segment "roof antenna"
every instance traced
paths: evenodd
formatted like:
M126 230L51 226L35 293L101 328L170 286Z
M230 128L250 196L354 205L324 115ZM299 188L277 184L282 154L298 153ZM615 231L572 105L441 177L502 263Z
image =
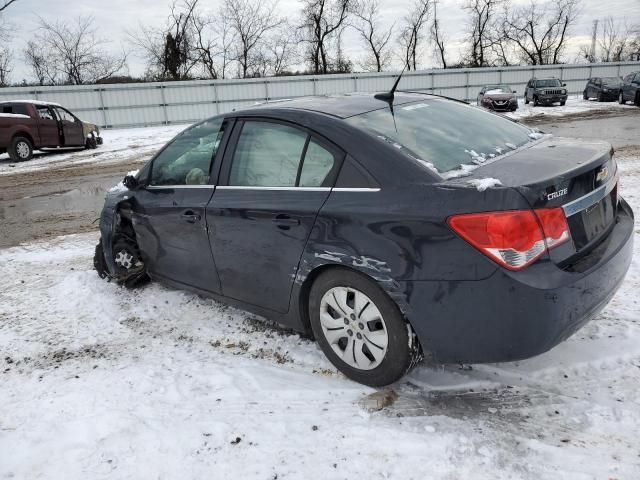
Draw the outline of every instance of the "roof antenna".
M395 92L405 70L407 66L405 62L403 69L397 78L392 88L389 92L375 94L373 98L387 102L394 122L394 126L397 134L397 128L395 120L395 116L393 107L394 97Z

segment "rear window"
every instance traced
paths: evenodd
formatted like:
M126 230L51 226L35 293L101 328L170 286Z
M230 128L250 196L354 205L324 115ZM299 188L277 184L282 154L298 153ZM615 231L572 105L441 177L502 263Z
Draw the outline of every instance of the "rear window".
M381 139L392 144L417 160L429 162L441 173L456 169L465 164L479 164L523 145L540 136L527 128L504 118L465 104L447 100L431 98L427 100L395 106L395 124L388 107L348 118L347 122L362 129L368 130Z

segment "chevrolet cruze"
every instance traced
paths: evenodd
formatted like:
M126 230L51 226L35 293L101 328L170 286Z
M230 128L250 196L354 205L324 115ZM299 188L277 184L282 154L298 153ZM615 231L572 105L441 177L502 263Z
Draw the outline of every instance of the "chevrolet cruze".
M545 352L568 337L604 307L622 283L632 257L633 213L618 191L618 173L611 146L604 142L555 138L467 104L435 96L410 93L306 98L261 105L210 118L181 132L136 174L125 177L124 186L109 193L101 217L101 236L94 262L99 273L131 287L146 278L219 299L313 336L330 361L348 377L373 387L397 381L425 355L437 362L499 362L526 358Z

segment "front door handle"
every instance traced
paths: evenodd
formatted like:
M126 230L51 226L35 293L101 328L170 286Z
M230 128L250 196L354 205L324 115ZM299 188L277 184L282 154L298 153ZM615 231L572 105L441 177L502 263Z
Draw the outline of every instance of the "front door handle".
M201 220L201 215L198 214L191 210L187 210L181 214L182 219L185 221L189 223L195 223Z
M300 220L293 218L286 214L279 214L274 217L273 221L279 228L284 229L288 229L293 226L297 226L300 225Z

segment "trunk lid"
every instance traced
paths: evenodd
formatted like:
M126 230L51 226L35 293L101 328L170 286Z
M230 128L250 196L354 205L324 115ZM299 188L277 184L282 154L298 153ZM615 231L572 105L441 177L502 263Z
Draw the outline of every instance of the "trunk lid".
M617 166L613 158L611 145L605 142L551 137L473 170L471 176L464 177L465 181L491 178L499 180L502 186L516 189L527 201L532 208L542 208L563 207L573 240L549 251L550 258L562 267L568 266L594 248L610 232L615 220L617 204Z

